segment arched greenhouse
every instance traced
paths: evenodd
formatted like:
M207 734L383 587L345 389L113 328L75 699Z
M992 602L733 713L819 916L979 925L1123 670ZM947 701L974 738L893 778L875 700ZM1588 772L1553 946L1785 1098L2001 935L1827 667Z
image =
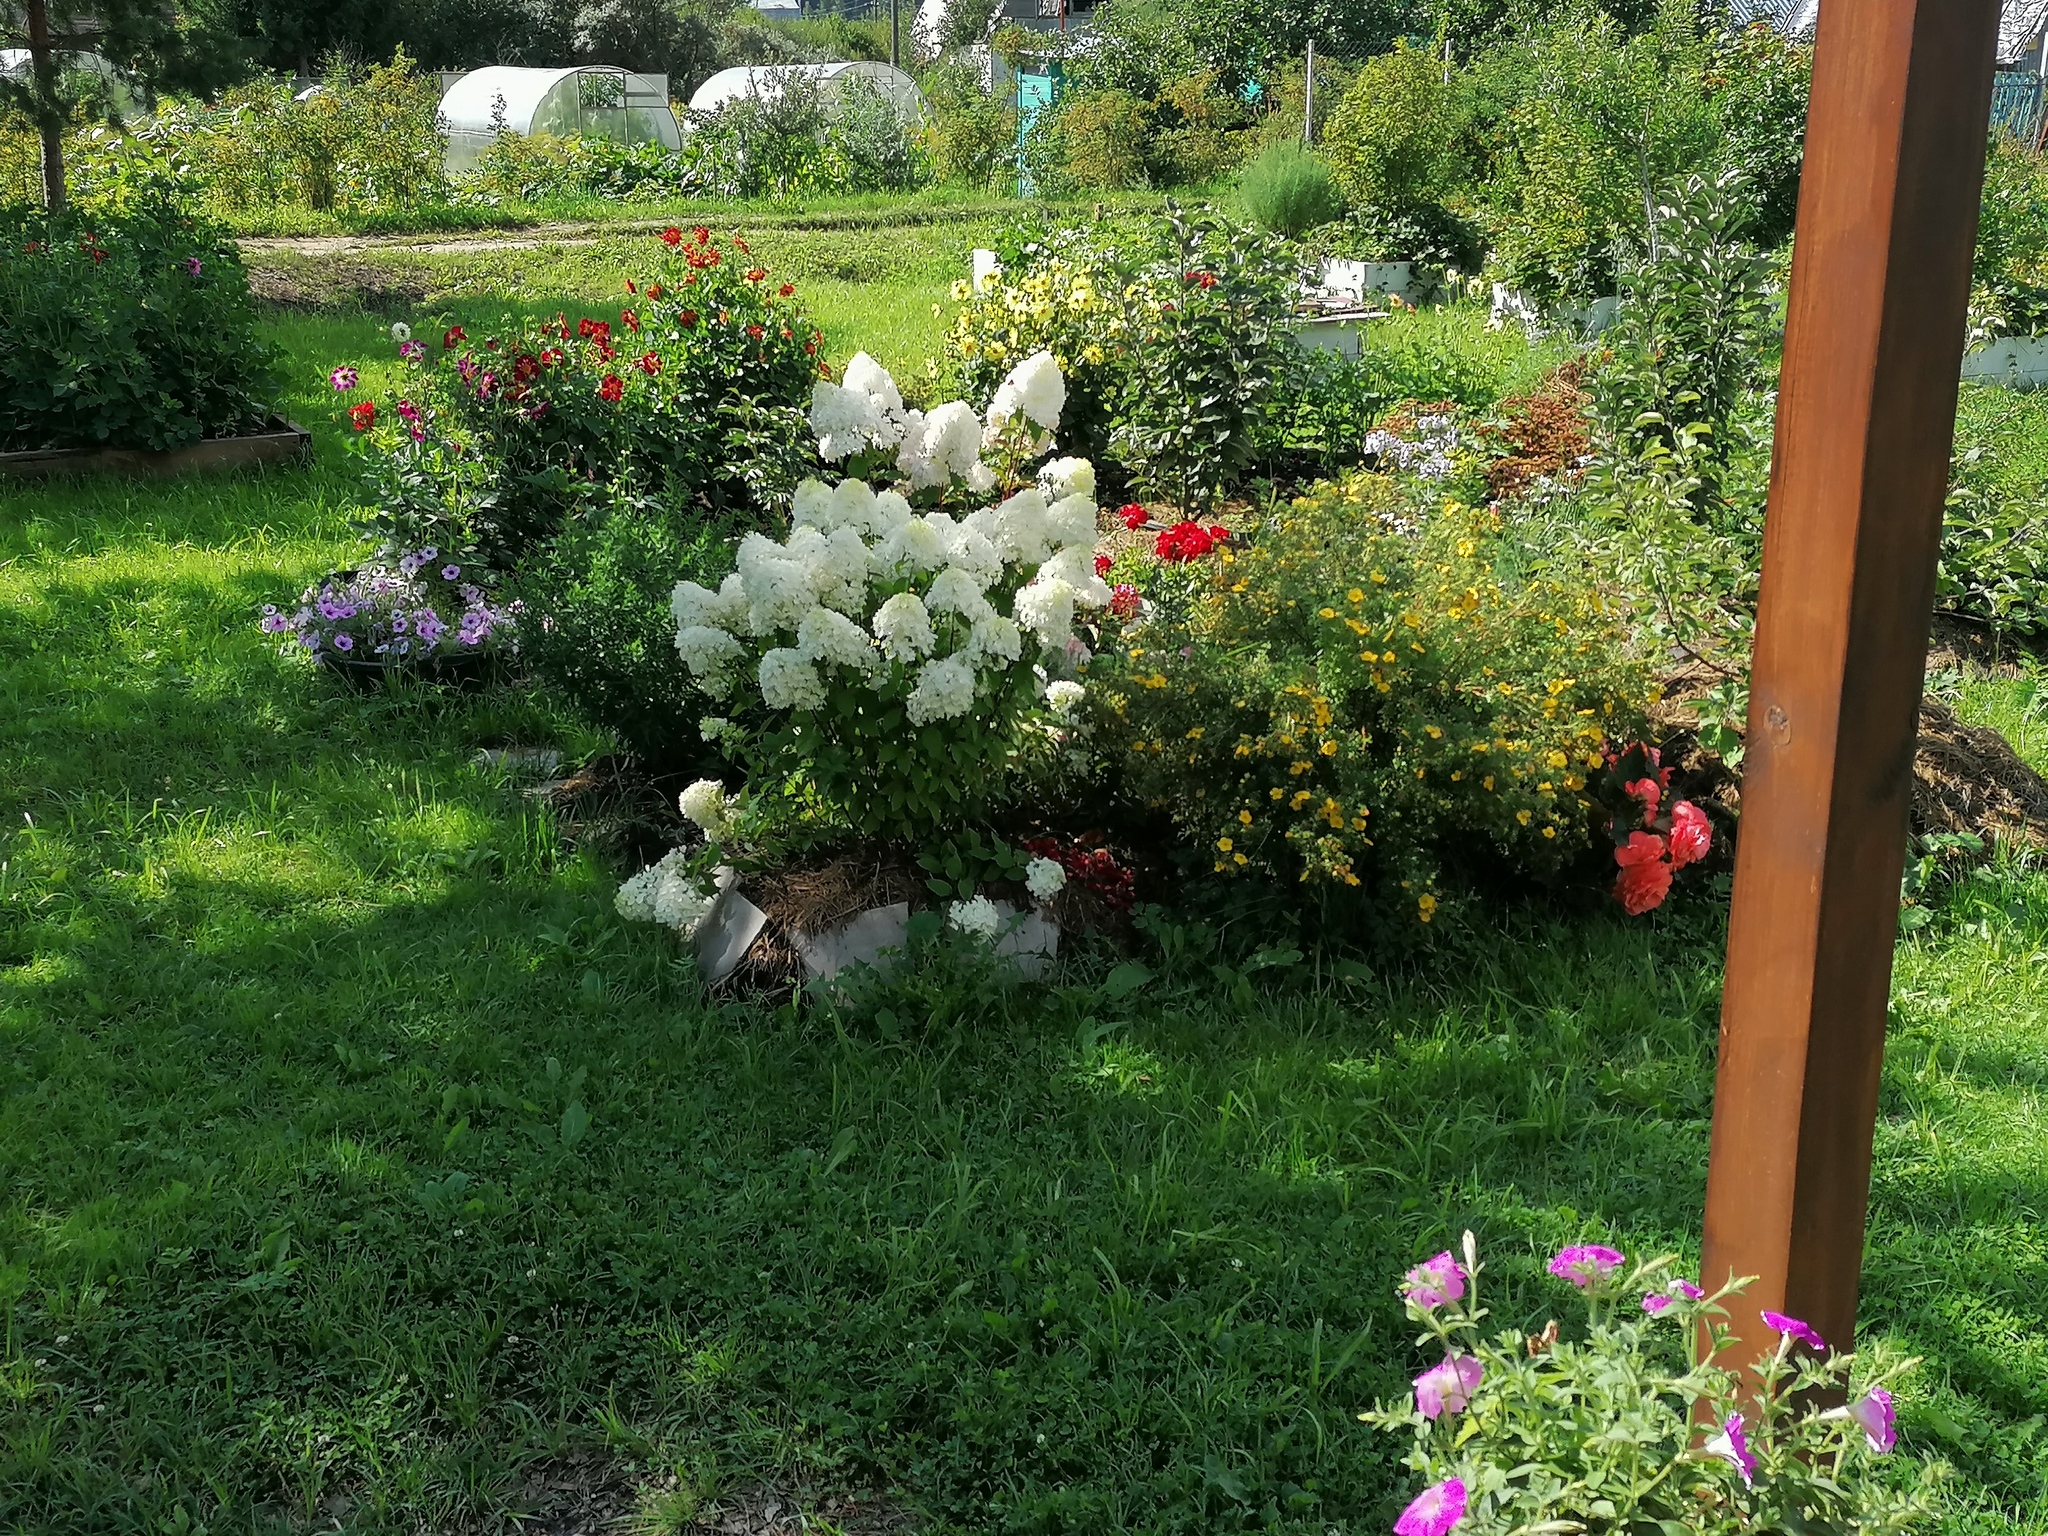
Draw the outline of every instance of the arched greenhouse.
M920 122L925 116L925 100L911 75L886 63L852 61L818 64L772 65L736 67L716 72L697 89L687 105L691 114L710 113L729 103L752 96L774 96L795 82L815 82L825 112L832 113L849 82L865 79L890 103L904 122Z
M542 68L494 66L467 72L447 86L439 106L447 141L446 166L451 173L473 169L500 128L524 135L537 133L607 139L624 144L657 143L671 149L680 148L681 134L667 97L667 76L635 74L613 66Z

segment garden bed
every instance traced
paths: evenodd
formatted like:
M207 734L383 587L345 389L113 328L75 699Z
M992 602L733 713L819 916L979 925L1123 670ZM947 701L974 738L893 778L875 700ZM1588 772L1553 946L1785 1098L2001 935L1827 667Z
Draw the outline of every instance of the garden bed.
M35 479L54 476L116 474L149 478L164 478L221 472L268 464L298 464L311 460L313 439L309 430L278 416L261 432L241 436L205 439L181 448L162 452L123 448L49 449L0 454L0 476Z

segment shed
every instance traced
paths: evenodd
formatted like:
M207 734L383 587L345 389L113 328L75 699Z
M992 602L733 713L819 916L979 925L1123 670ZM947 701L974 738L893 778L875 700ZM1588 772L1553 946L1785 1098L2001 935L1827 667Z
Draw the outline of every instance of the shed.
M673 150L681 146L681 133L667 97L667 76L634 74L613 65L549 68L494 66L470 71L445 84L439 111L447 141L446 164L451 173L473 169L500 127L521 134L545 133L607 139L624 144L658 143Z
M817 64L769 65L728 68L712 75L695 91L688 104L690 113L709 113L744 97L776 95L794 81L815 81L826 112L831 113L847 81L866 79L893 105L902 121L919 122L925 117L925 101L912 76L893 66L880 62L852 61Z

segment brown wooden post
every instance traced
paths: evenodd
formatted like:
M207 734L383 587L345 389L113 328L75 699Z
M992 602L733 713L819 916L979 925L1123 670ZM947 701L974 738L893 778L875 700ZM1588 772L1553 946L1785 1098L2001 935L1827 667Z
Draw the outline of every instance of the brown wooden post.
M1998 14L1998 0L1824 0L1820 9L1764 550L1705 1218L1704 1284L1757 1276L1730 1318L1750 1356L1776 1345L1757 1315L1766 1306L1806 1319L1834 1344L1852 1345L1913 758L1982 179Z

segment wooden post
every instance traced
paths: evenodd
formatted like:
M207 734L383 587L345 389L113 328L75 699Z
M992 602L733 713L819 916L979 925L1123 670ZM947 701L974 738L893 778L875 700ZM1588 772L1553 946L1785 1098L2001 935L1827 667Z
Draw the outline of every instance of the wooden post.
M1985 152L1998 0L1823 0L1819 20L1761 577L1739 850L1730 927L1705 1220L1704 1284L1757 1276L1730 1316L1749 1358L1775 1345L1758 1309L1786 1310L1846 1349L1853 1337L1911 775Z

